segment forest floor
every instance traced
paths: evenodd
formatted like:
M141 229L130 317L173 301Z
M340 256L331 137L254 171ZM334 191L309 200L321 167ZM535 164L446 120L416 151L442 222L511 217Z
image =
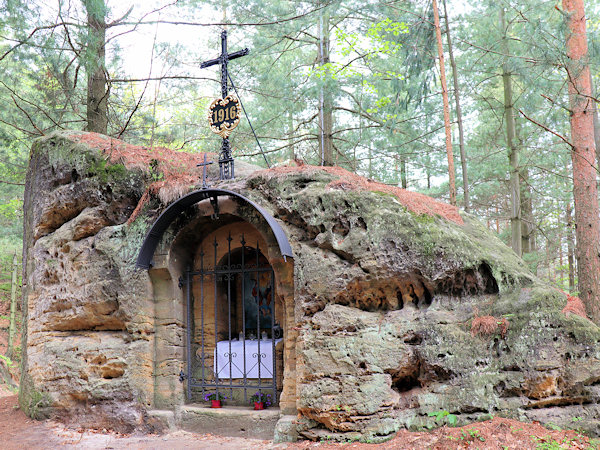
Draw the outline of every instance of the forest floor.
M0 440L2 449L53 449L57 448L116 449L275 449L304 450L316 448L324 450L347 449L374 450L409 449L461 449L465 448L492 449L556 449L599 449L598 443L572 430L548 430L537 423L529 424L507 419L499 418L462 427L449 428L445 427L426 432L411 432L402 430L392 440L382 444L349 443L343 444L303 441L291 444L276 444L267 440L225 437L209 434L198 434L181 431L175 431L160 435L145 435L141 434L123 435L100 430L82 430L72 429L53 421L38 422L29 418L18 408L17 396L0 385Z

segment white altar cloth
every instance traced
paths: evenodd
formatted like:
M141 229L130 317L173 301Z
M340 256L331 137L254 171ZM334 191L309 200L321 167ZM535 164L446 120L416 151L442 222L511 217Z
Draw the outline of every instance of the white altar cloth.
M238 379L244 377L244 341L227 341L219 341L215 350L215 358L214 371L219 379ZM246 339L245 344L246 366L245 365L246 378L251 378L255 379L259 378L259 369L258 340L252 340ZM266 340L260 340L260 378L273 378L273 346L271 338ZM276 346L282 339L278 339L275 342ZM231 367L230 364L230 351L231 353Z

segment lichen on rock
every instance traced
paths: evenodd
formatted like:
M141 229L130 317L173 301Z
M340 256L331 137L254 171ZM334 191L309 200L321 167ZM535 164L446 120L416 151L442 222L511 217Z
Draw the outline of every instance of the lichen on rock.
M294 421L285 419L277 431L312 438L383 440L401 427L414 429L435 424L435 411L448 411L464 423L497 414L566 426L571 417L580 417L577 426L599 435L600 353L600 328L580 315L562 313L568 298L531 275L524 262L473 217L434 199L376 183L338 168L288 167L263 170L240 163L235 181L216 182L217 166L208 171L214 186L235 191L257 203L278 220L293 248L293 305L286 311L283 390L296 393ZM155 408L179 408L185 400L178 374L185 364L184 296L167 272L176 261L170 246L183 227L192 225L201 208L190 208L165 233L159 246L164 264L153 276L167 281L153 285L148 272L135 270L135 259L149 227L170 202L200 186L194 155L132 146L101 135L60 131L34 142L26 184L24 255L24 351L20 403L31 416L57 415L120 430L148 429L148 411ZM255 223L253 212L238 204L236 212L249 223ZM480 323L487 323L486 332L472 332Z

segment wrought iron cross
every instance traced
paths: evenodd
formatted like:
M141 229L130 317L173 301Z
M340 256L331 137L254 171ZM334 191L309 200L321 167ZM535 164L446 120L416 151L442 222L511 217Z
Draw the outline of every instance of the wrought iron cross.
M218 58L206 61L201 64L201 68L206 68L218 64L221 66L221 83L222 99L228 95L228 74L227 67L228 61L247 55L250 52L248 48L231 53L227 53L227 31L223 30L221 34L221 54ZM221 152L219 156L220 178L221 180L234 178L234 163L228 138L223 138Z
M210 186L207 183L206 179L207 171L207 166L214 163L211 161L207 162L207 155L208 154L204 153L204 162L196 165L198 167L202 166L203 168L203 176L202 189L206 189Z

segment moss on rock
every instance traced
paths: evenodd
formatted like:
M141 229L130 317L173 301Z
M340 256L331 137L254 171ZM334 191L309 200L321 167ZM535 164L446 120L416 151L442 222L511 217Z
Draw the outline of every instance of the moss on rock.
M522 260L472 216L425 197L347 175L339 168L283 168L260 172L246 166L239 179L215 183L215 187L231 189L260 204L278 220L290 240L294 253L294 306L287 313L286 336L297 336L297 353L286 347L288 377L294 377L299 415L296 432L310 438L384 439L402 426L417 428L435 424L434 412L444 410L455 415L460 424L494 414L548 421L562 408L577 409L592 432L598 399L600 329L588 320L561 312L567 298L534 277ZM164 305L172 307L162 322L156 318L153 288L146 272L134 271L135 258L149 228L165 206L165 198L176 198L197 186L186 177L165 197L150 188L156 181L146 164L153 156L145 149L129 146L122 159L110 157L110 137L92 136L103 148L91 146L82 133L59 132L33 143L25 200L25 268L24 309L26 314L21 405L31 416L65 406L84 413L89 404L99 404L97 417L113 415L137 427L153 401L174 407L182 401L178 377L184 317L182 305L165 293ZM156 332L170 329L164 360L175 373L157 388ZM174 236L199 213L192 207L165 234L159 248L167 255ZM471 325L482 317L508 325L507 330L496 326L488 333L478 333ZM241 205L237 211L249 224L256 224L256 212ZM144 194L147 200L136 219L126 224ZM172 282L167 276L161 287L169 292Z

